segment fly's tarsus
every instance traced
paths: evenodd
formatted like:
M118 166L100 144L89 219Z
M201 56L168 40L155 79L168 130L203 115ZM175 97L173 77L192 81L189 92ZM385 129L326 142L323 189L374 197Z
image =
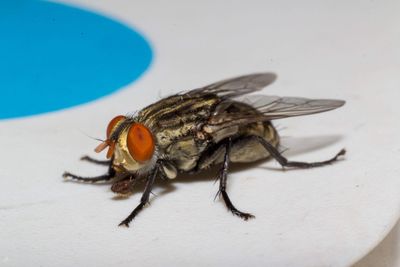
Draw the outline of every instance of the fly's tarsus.
M84 177L73 174L69 172L64 172L62 176L63 176L64 179L70 178L73 180L90 183L93 183L103 181L108 181L115 177L116 173L116 172L112 167L111 163L109 163L108 171L106 174L92 177Z
M226 141L224 159L222 167L219 174L218 178L220 182L219 191L218 191L216 196L217 196L221 195L227 208L235 215L247 221L250 218L254 218L253 214L243 212L236 209L234 205L232 203L226 191L228 172L230 160L229 159L229 155L232 143L231 137Z
M128 217L121 222L118 226L122 226L129 227L129 226L131 222L143 208L144 207L146 203L145 202L141 202L131 213Z
M80 158L81 161L85 161L96 164L101 165L105 165L107 166L111 164L111 160L98 160L93 158L86 155Z
M258 140L270 154L270 155L280 163L282 167L307 168L319 167L330 164L338 160L338 158L346 153L345 149L340 150L334 157L328 160L319 162L312 162L310 163L306 162L290 161L285 158L278 149L268 142L263 138L259 136L251 136L245 138L253 138ZM227 207L234 215L238 216L246 221L251 218L256 218L252 214L239 211L232 203L226 191L227 177L228 175L229 159L230 148L232 144L230 137L226 144L226 152L225 152L223 164L217 179L219 179L220 183L219 189L215 197L222 196L223 199ZM235 141L240 141L240 137L239 139Z
M107 181L114 177L110 174L99 175L101 176L90 177L86 177L78 176L68 172L64 172L62 176L63 176L64 179L70 178L74 180L90 183L93 183L101 181Z
M130 222L131 222L144 207L148 202L149 204L149 197L151 193L155 180L158 174L159 164L158 162L152 173L147 179L147 181L145 187L144 192L142 195L139 205L130 213L128 217L123 220L119 225L120 226L124 226L129 227Z
M225 203L227 207L232 213L233 214L247 221L248 219L255 218L255 216L249 213L242 212L235 208L230 199L226 191L221 191L221 194Z
M253 138L258 140L270 154L283 168L287 167L300 168L310 168L319 167L331 164L339 159L339 157L345 155L346 151L345 149L341 149L335 156L330 159L324 161L316 162L306 162L290 161L279 152L279 150L260 136L251 136L248 138Z

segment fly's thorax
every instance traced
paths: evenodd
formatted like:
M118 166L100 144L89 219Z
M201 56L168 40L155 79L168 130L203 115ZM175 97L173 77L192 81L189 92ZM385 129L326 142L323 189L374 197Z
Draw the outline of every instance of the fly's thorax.
M215 107L221 100L217 95L209 94L201 96L192 96L183 94L169 97L161 100L147 107L139 112L138 117L140 121L146 123L152 130L157 143L160 150L164 150L169 146L177 141L190 135L197 131L197 125L206 123Z
M173 143L165 150L165 154L171 159L179 170L188 171L193 169L196 165L200 155L205 148L205 144L196 142L195 138L192 136L188 136L183 138L178 139L177 141Z
M192 133L196 127L196 123L194 122L190 122L192 123L186 123L181 126L173 127L165 127L156 131L154 135L159 146L161 148L165 149L172 144L181 139L186 137Z
M120 133L117 140L116 140L114 152L113 165L118 169L123 169L126 171L133 173L146 173L151 170L154 166L157 160L158 156L157 150L157 146L155 146L150 158L142 161L134 158L132 154L132 148L128 147L133 145L130 144L132 138L131 133L136 124L133 124L128 127L124 128Z

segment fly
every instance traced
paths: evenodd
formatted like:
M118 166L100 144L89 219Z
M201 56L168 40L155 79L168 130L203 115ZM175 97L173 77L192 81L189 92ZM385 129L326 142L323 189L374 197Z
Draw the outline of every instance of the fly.
M120 224L128 227L130 223L149 201L150 194L156 179L174 179L179 174L187 174L199 172L215 165L221 166L218 173L219 187L218 194L232 213L246 220L254 217L252 214L240 211L232 203L226 191L230 163L239 162L251 162L272 157L283 167L294 168L307 168L323 166L332 163L345 153L344 148L328 160L317 162L300 162L287 160L279 150L279 136L271 121L276 119L313 114L332 110L344 105L345 101L328 99L310 99L294 97L284 97L250 94L270 84L277 78L274 73L257 73L228 79L200 88L170 96L148 106L133 116L117 116L109 122L106 132L106 139L95 148L96 153L108 148L106 156L108 160L100 161L86 156L81 159L94 163L108 166L108 173L94 177L83 177L65 172L62 177L85 182L113 181L112 192L129 196L135 183L139 180L144 180L146 184L139 205Z

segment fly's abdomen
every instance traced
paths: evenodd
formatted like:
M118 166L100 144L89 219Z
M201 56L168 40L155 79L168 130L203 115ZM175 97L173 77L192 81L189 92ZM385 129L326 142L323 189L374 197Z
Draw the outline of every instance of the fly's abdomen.
M252 162L263 159L268 158L270 155L263 145L260 144L257 139L251 137L260 136L275 147L279 146L279 136L276 130L271 123L267 121L268 122L261 122L248 124L237 128L235 134L230 136L225 137L225 138L234 137L229 156L231 162L240 162L244 163L248 162ZM208 168L212 166L223 162L226 151L225 146L220 143L216 143L207 149L203 155L200 158L197 168L199 170ZM234 128L230 130L225 132L233 132ZM220 142L224 142L224 139Z
M263 159L268 158L270 155L263 145L262 145L255 139L249 137L254 135L263 137L264 139L275 147L279 146L279 136L276 130L273 126L271 122L260 122L243 127L240 132L242 132L240 136L233 144L229 155L232 162L251 162Z

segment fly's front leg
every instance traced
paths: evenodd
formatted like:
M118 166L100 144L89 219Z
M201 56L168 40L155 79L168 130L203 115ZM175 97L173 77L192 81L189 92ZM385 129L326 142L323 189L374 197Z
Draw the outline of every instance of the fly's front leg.
M129 227L129 224L137 215L144 207L149 201L149 197L155 180L158 173L159 164L156 164L155 168L151 174L148 178L146 183L144 192L142 196L139 204L130 214L127 218L122 221L119 225L120 226L125 225L123 226Z
M96 164L100 165L104 165L108 166L110 165L112 161L110 160L99 160L92 158L88 156L82 156L80 159L83 161L85 161Z
M306 162L290 161L285 158L278 150L277 148L276 148L262 137L260 136L253 136L250 138L254 138L258 140L270 154L273 158L277 160L282 167L308 168L317 167L318 167L330 164L338 160L338 158L346 153L345 149L340 150L335 156L330 159L324 161L318 162Z
M98 176L92 177L84 177L72 174L73 173L65 172L64 171L63 176L65 179L70 178L74 180L86 182L90 182L92 183L102 181L107 181L115 177L116 172L112 166L112 162L111 160L108 164L109 166L108 171L106 174Z
M230 139L227 140L223 164L219 174L218 178L220 181L219 192L218 190L217 196L219 193L222 197L227 207L233 214L238 216L245 220L248 220L249 218L253 218L255 217L251 214L242 212L235 208L230 199L226 191L227 179L229 164L229 154L232 140Z

